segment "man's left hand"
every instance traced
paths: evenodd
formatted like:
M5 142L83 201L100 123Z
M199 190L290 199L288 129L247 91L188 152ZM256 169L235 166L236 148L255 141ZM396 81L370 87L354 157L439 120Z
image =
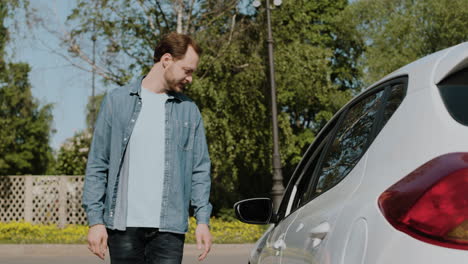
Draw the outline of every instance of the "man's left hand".
M197 243L197 247L199 250L203 249L203 253L199 255L198 260L199 261L200 261L204 260L207 256L211 248L212 242L212 237L207 224L198 224L196 229L195 231L195 235Z

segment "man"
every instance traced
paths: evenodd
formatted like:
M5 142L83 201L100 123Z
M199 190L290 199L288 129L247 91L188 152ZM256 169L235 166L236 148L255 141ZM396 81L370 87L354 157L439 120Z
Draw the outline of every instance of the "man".
M86 211L90 228L88 235L89 249L103 260L108 245L112 264L161 263L181 263L182 259L184 240L188 225L188 212L190 203L194 208L194 213L197 220L196 235L198 249L203 250L198 259L200 261L205 259L211 247L211 236L208 225L212 207L209 201L210 183L210 163L203 124L198 108L190 99L182 94L185 86L192 81L192 75L197 67L201 50L191 38L183 34L171 33L162 38L154 53L154 65L148 74L129 85L110 91L103 100L97 119L87 165L83 197L83 206Z

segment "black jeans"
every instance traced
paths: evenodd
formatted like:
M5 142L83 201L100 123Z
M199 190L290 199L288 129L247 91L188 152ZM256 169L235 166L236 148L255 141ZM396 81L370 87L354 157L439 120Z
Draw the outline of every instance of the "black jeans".
M108 243L111 261L112 264L180 264L182 260L185 236L186 235L166 232L161 232L156 228L149 228L129 227L124 231L113 230L107 229L108 235Z

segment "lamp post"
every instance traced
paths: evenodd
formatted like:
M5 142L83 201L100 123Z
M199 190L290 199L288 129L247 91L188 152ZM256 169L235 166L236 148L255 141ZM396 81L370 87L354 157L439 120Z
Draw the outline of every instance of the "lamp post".
M277 211L281 202L284 191L281 161L279 150L278 128L277 111L276 93L275 78L274 63L273 50L273 40L271 26L271 17L270 13L271 9L270 4L270 0L266 0L267 23L268 37L267 41L268 45L269 69L269 73L271 89L271 109L272 113L273 145L273 156L272 160L273 168L272 188L271 193L274 207L275 211ZM259 7L261 3L257 0L253 2L254 7ZM277 6L281 5L281 0L274 0L274 5Z

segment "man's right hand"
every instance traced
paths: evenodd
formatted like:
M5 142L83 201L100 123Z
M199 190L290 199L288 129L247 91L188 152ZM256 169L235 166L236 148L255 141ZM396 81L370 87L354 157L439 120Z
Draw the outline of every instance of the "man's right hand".
M90 227L88 233L88 249L93 253L99 257L104 260L106 251L107 251L107 242L108 236L107 231L104 225L102 224L98 224Z

